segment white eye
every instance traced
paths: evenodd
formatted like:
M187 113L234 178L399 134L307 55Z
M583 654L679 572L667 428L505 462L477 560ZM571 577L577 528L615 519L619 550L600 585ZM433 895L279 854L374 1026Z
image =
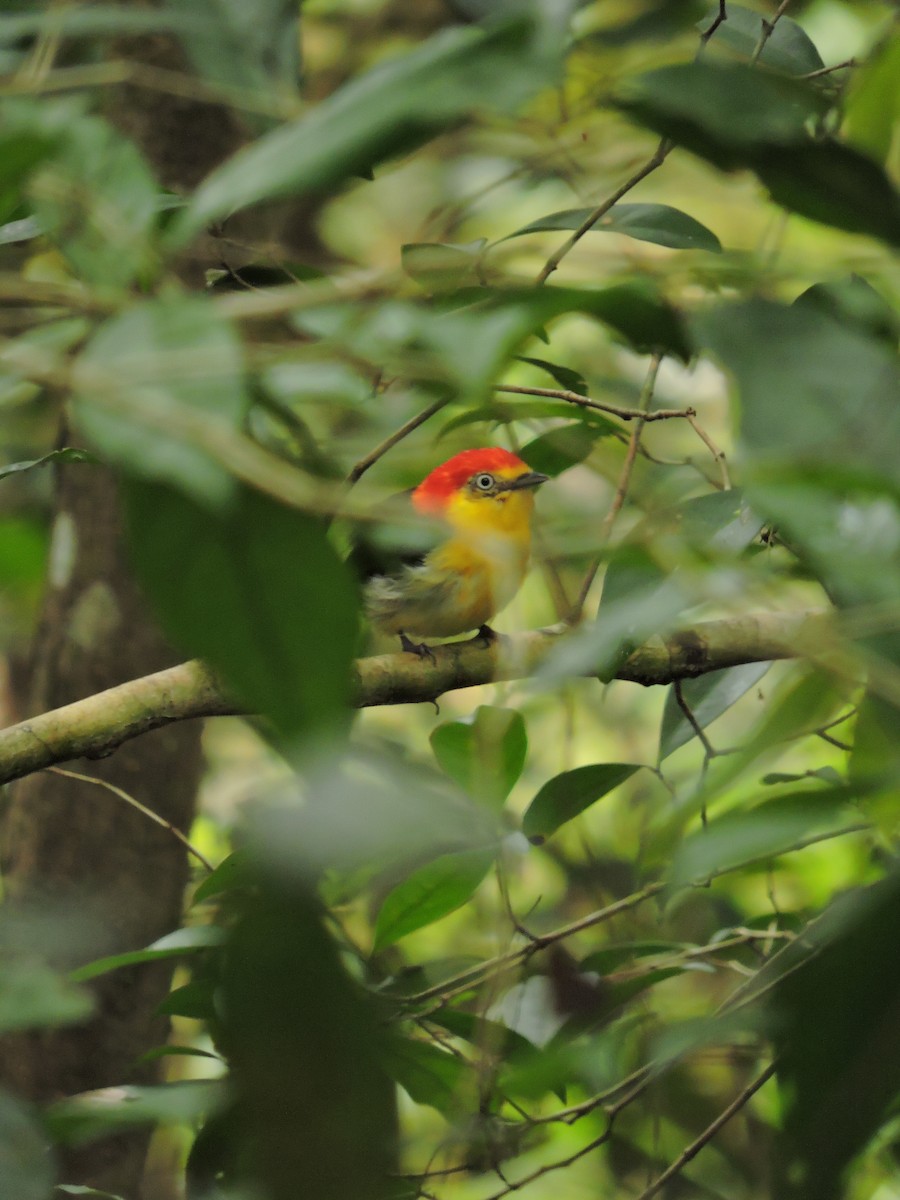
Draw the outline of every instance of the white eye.
M495 479L490 473L483 473L476 476L474 480L475 487L479 490L485 491L490 491L495 485Z

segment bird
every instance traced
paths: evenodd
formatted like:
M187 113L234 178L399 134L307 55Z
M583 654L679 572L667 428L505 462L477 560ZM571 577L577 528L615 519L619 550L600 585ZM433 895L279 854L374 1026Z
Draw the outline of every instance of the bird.
M509 603L521 585L528 567L535 492L549 477L531 469L519 456L499 447L484 447L462 451L432 470L410 494L414 511L447 527L448 536L420 558L404 561L395 574L372 574L363 588L364 611L374 626L384 633L398 635L403 651L434 660L431 647L408 636L446 638L477 629L477 635L487 645L497 636L487 623Z

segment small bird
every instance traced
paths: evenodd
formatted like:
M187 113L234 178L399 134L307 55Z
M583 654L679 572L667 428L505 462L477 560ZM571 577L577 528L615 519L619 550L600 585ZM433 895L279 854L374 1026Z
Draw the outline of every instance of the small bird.
M449 527L449 537L418 560L404 562L397 575L373 574L364 589L365 610L372 623L383 632L399 635L402 649L421 657L434 657L428 645L412 641L408 635L449 637L475 628L486 644L497 636L486 623L515 596L527 571L535 490L549 478L533 470L513 453L497 447L463 451L434 469L410 494L413 507L424 516L438 518Z

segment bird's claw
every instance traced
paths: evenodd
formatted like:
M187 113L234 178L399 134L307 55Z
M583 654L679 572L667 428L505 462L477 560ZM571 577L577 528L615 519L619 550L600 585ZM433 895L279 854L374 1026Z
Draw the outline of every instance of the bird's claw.
M436 659L432 649L426 643L415 643L408 638L402 631L399 635L401 643L402 650L412 654L421 659L429 659L432 664L436 665Z

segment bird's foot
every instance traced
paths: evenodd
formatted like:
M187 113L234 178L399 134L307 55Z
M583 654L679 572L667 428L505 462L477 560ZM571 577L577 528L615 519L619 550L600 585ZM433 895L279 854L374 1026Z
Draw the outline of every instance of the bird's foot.
M415 643L408 638L404 632L399 633L402 650L412 654L421 659L429 659L432 663L436 665L436 659L432 649L426 643Z
M479 642L486 647L490 646L499 640L500 635L492 629L486 623L479 627L478 631L473 640Z

